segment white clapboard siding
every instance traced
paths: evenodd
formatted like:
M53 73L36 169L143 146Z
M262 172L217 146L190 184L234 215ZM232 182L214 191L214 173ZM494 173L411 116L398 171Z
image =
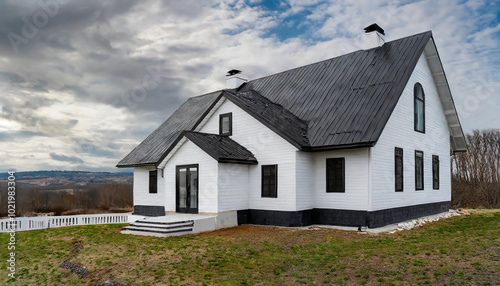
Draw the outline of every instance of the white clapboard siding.
M167 211L175 211L176 203L176 166L198 164L199 200L198 211L201 213L214 213L218 212L218 198L217 191L218 181L217 177L218 171L218 162L189 140L185 140L184 142L169 159L166 163L164 171L165 200L161 202L165 205Z
M337 209L352 210L366 210L368 205L369 185L368 186L369 179L368 159L369 151L367 147L360 149L353 149L313 153L314 162L315 180L314 191L315 189L315 208ZM326 158L345 158L345 193L326 193Z
M248 173L249 172L248 165L240 164L219 163L218 170L218 211L223 212L235 210L244 210L248 209L248 192L249 188Z
M248 168L248 208L256 209L296 211L295 181L295 154L297 149L281 137L230 101L226 99L207 121L207 122L196 131L207 133L219 134L219 115L231 112L233 131L231 138L251 151L257 159L259 163L258 165L250 165ZM261 165L278 164L278 198L261 198Z
M447 201L451 199L450 147L450 134L439 97L424 53L422 54L406 86L402 95L376 145L372 150L372 207L368 210L376 210L429 203ZM423 86L425 97L425 135L414 130L414 85L418 82ZM404 192L395 192L394 147L403 148L404 171ZM424 191L415 191L415 150L424 151ZM433 190L432 181L432 155L438 155L440 160L440 190Z
M161 172L158 172L158 176L157 193L149 193L149 171L155 169L152 167L135 167L134 170L133 195L134 201L134 205L144 205L161 206L165 200L165 193L161 176Z
M316 182L314 160L314 154L304 152L296 151L296 172L295 176L296 186L296 199L297 211L311 209L315 207L315 193Z

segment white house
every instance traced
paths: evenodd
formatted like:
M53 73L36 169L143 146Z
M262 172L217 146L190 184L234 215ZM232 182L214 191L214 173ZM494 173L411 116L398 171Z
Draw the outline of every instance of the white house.
M246 82L239 77L239 71L231 70L227 81L235 87L190 98L160 126L119 163L117 167L134 167L134 212L141 215L160 216L173 212L192 213L227 214L242 224L297 226L317 224L376 227L449 210L451 195L450 153L466 151L464 136L437 50L430 31L389 42L383 43L384 31L375 24L364 29L375 40L373 46L348 54Z

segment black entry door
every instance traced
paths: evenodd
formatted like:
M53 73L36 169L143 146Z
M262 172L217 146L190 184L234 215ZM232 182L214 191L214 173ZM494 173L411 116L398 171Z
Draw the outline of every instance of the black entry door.
M198 213L198 165L188 165L184 166L176 166L176 211L183 213Z

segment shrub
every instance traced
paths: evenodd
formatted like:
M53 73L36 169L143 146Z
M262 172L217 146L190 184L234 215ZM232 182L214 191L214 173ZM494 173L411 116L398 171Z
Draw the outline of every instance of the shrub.
M54 216L60 216L64 210L64 207L60 204L55 204L52 208L53 213L54 211Z

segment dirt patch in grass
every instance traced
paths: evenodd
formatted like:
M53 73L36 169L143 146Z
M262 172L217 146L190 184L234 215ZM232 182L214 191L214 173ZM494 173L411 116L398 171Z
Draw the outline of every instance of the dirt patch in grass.
M199 235L200 237L209 236L219 237L235 243L265 243L279 243L288 242L294 244L306 245L320 243L333 239L341 239L339 240L355 238L357 239L365 235L378 236L378 234L369 234L362 232L346 231L329 228L292 228L268 226L246 225L224 229L209 233L204 233Z
M76 261L76 257L81 250L83 249L83 245L82 241L73 241L71 244L73 248L70 256L63 261L60 265L59 267L63 269L68 269L73 273L78 274L81 278L85 278L89 272L88 271L85 266L80 263Z

